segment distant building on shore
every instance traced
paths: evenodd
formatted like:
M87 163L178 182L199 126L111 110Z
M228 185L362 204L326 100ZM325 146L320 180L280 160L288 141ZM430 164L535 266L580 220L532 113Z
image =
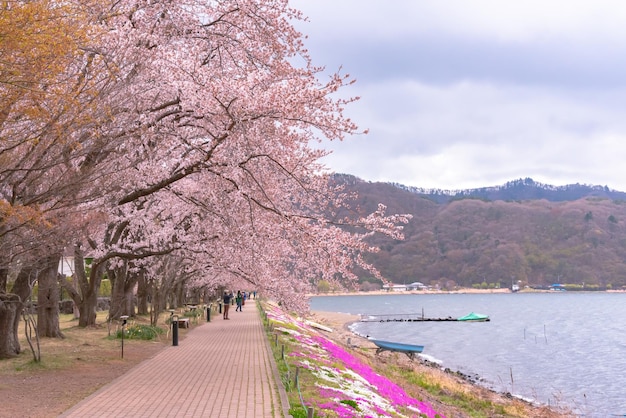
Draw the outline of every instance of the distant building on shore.
M414 282L408 285L404 284L383 285L383 290L394 292L399 292L419 290L427 290L427 286L420 282Z

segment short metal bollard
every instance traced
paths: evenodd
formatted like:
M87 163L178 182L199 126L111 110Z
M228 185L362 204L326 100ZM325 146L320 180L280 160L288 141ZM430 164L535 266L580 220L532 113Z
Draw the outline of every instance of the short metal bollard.
M172 328L172 345L174 346L178 346L178 327L179 329L178 322L178 316L173 314L172 319L172 324L171 322Z
M207 318L207 322L211 322L211 307L210 303L207 307L207 310L206 314Z
M121 343L121 358L124 358L124 338L125 326L129 317L130 316L122 315L124 316L120 316L120 318L122 321Z
M219 305L219 312L221 315L222 311L222 302L221 302L217 305Z

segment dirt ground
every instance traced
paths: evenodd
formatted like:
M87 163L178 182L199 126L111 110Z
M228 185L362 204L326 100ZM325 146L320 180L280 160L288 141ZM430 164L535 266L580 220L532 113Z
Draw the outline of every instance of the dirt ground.
M96 361L92 359L86 360L82 359L80 348L76 350L76 355L71 365L58 369L28 370L5 372L1 373L0 386L0 395L3 400L0 410L0 417L31 417L35 418L46 417L56 417L75 404L100 388L118 377L143 360L151 357L164 347L166 343L142 342L138 344L134 341L125 344L124 359L121 359L121 353L120 349L101 351L102 358Z

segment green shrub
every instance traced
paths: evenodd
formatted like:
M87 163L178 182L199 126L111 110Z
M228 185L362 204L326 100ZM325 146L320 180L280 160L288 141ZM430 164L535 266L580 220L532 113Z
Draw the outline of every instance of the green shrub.
M135 324L124 327L124 338L129 339L152 340L156 339L158 335L162 334L165 332L162 328L154 326L146 325ZM116 332L116 337L121 339L122 335L122 331L121 329Z
M289 410L289 414L294 418L307 418L308 416L308 411L303 408L304 407L299 406L297 407L293 407Z
M356 401L350 399L348 400L341 400L340 403L351 406L354 409L358 411L359 411L358 405Z
M111 297L112 290L111 285L111 283L109 279L104 279L101 281L101 285L99 291L99 296L104 297Z

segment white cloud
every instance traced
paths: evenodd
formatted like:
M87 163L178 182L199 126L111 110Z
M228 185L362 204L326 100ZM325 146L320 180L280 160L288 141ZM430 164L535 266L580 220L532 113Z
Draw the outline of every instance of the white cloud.
M626 155L626 33L626 3L611 1L534 1L474 0L400 1L350 0L305 2L300 0L292 4L311 16L312 23L302 28L311 35L310 48L313 56L334 70L342 64L347 72L356 76L358 82L345 94L362 96L362 100L349 108L347 114L364 128L370 128L370 135L351 139L329 146L335 152L325 160L333 171L350 173L371 181L391 181L428 188L456 189L494 185L525 176L554 185L573 183L600 184L626 191L626 178L622 178L621 168Z

